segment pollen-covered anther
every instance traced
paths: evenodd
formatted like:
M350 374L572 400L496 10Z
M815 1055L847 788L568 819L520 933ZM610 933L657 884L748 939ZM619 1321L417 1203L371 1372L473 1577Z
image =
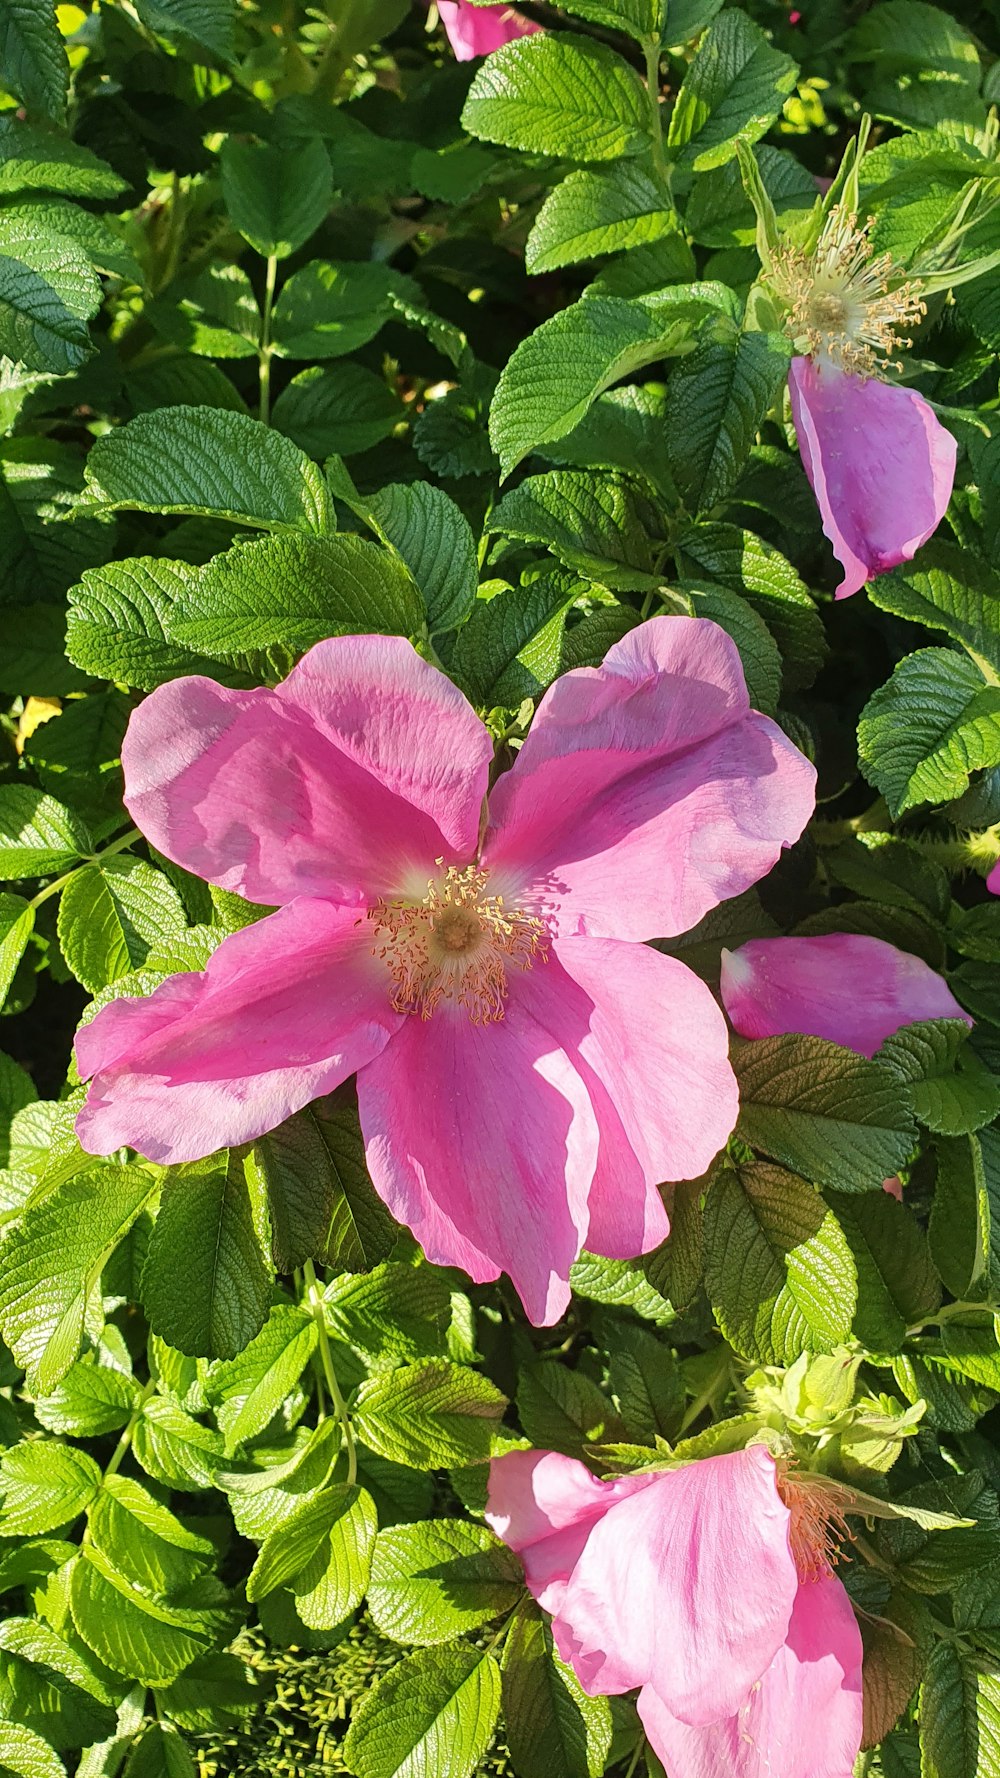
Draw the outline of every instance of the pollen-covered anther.
M791 1515L789 1531L791 1552L800 1581L805 1582L822 1579L834 1569L842 1553L842 1543L852 1536L844 1512L849 1497L824 1483L818 1483L786 1459L777 1463L776 1484L780 1495Z
M375 928L374 953L386 964L391 980L391 1003L396 1010L429 1018L443 1000L453 1001L463 1007L473 1023L486 1023L503 1018L508 991L508 969L529 969L536 960L545 960L546 929L542 920L506 903L502 894L488 892L488 872L475 865L442 867L440 874L430 880L423 900L380 901L368 911Z
M791 246L776 254L771 273L772 284L789 307L787 331L811 356L830 360L846 371L869 377L898 348L912 343L906 332L927 310L915 282L900 280L900 270L887 252L874 258L869 237L874 218L859 226L856 215L838 206L831 211L814 250L809 255Z

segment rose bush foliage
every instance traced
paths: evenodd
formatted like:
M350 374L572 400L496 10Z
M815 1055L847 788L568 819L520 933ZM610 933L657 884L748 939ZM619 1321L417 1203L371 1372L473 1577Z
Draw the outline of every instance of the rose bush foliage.
M0 1770L26 1778L192 1778L234 1724L245 1748L267 1703L259 1647L303 1663L369 1632L399 1649L320 1755L362 1778L463 1778L500 1767L524 1778L993 1777L1000 1769L1000 420L1000 37L987 4L573 0L564 7L252 0L0 0L0 1736Z

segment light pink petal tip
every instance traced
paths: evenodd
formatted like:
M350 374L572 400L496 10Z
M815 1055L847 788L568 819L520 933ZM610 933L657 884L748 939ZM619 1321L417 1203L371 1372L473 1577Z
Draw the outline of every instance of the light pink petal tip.
M389 1005L383 972L375 964L356 911L302 900L228 937L211 958L204 973L174 975L147 998L112 1001L77 1035L76 1054L81 1075L94 1077L75 1128L86 1151L105 1155L124 1145L163 1165L199 1159L224 1147L253 1140L337 1085L380 1052L404 1018Z
M517 761L492 792L484 860L543 911L558 934L642 940L685 932L711 908L761 879L802 832L814 808L815 770L773 722L750 709L740 657L733 641L712 621L679 617L650 619L614 646L599 669L573 669L548 688Z
M281 905L302 894L356 903L399 893L409 872L426 882L438 857L465 862L474 852L492 752L489 734L459 690L400 637L367 636L334 638L314 646L277 690L233 691L200 676L176 680L154 691L133 714L122 750L127 807L144 834L161 852L195 874L259 903Z
M946 510L953 485L957 452L956 439L941 425L928 403L916 391L873 378L867 380L802 356L792 360L789 376L791 404L803 464L819 504L824 530L845 573L836 595L840 599L856 593L868 580L912 557L937 528Z
M438 11L452 50L458 62L489 54L511 41L538 31L542 28L503 5L481 7L470 4L468 0L438 0Z
M559 1610L569 1577L594 1524L617 1502L651 1484L656 1478L651 1474L627 1476L606 1482L598 1479L579 1461L554 1452L522 1451L508 1453L491 1462L486 1520L497 1535L522 1557L528 1586L533 1596L550 1614Z
M799 1585L785 1643L739 1709L724 1719L699 1726L687 1725L651 1685L641 1691L637 1709L650 1742L668 1772L680 1778L779 1778L852 1778L863 1730L862 1641L855 1616L841 1582L833 1576Z
M734 952L722 952L721 993L730 1021L741 1036L755 1038L791 1033L817 1036L870 1058L890 1035L909 1023L944 1018L973 1022L954 997L945 980L922 959L874 937L846 934L752 940Z
M777 1491L773 1458L757 1446L657 1475L655 1484L616 1506L594 1526L569 1579L553 1628L558 1648L589 1693L617 1693L651 1683L681 1720L701 1724L735 1713L784 1641L798 1583L789 1543L789 1514Z

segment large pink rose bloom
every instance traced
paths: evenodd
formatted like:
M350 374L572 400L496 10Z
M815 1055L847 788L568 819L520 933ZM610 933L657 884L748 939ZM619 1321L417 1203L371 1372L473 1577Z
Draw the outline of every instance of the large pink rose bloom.
M961 1019L971 1027L973 1020L961 1007L942 976L920 958L872 936L836 933L811 937L783 937L750 941L734 952L722 951L721 996L733 1027L741 1036L753 1039L793 1033L818 1037L871 1058L889 1036L908 1024L935 1019Z
M847 1594L830 1566L833 1542L824 1520L823 1497L779 1465L762 1446L676 1468L599 1481L579 1462L552 1452L512 1452L491 1463L487 1522L523 1558L528 1588L552 1618L557 1650L591 1696L639 1690L638 1708L649 1742L674 1778L851 1778L862 1735L861 1636Z
M469 0L438 0L438 11L452 50L458 62L489 54L511 41L539 31L541 27L529 20L520 16L505 4L481 7L471 4Z
M317 644L277 689L229 690L204 677L180 679L155 691L133 715L123 749L127 807L160 852L208 881L279 910L224 940L202 973L175 975L147 998L113 1001L77 1037L78 1068L94 1079L77 1127L84 1147L103 1154L127 1144L158 1163L181 1162L254 1139L356 1072L368 1164L376 1189L435 1263L458 1266L481 1283L507 1270L534 1321L554 1321L569 1301L568 1270L584 1243L603 1255L629 1257L659 1244L668 1227L656 1183L700 1175L732 1130L738 1108L723 1016L705 985L683 965L642 942L683 932L719 902L758 880L802 830L814 805L814 771L772 721L750 710L737 648L713 622L676 617L651 620L612 648L603 667L569 672L546 693L518 759L485 802L493 751L489 733L459 690L400 637L344 637Z
M874 577L910 559L936 529L947 508L954 480L957 442L917 391L847 372L828 360L796 357L788 373L791 404L802 461L819 506L824 531L844 572L835 597L848 598Z

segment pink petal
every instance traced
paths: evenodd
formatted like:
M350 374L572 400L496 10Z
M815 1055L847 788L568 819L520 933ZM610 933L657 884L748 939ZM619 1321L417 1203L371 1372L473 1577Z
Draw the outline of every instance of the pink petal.
M1000 862L999 860L986 879L986 886L993 894L1000 895Z
M792 1032L820 1037L871 1058L887 1037L909 1023L941 1018L962 1019L971 1027L973 1020L959 1005L944 979L920 958L872 936L841 934L751 940L733 953L722 951L721 994L735 1031L744 1037L756 1038Z
M728 1035L724 1018L707 987L682 963L645 946L590 938L557 940L552 947L555 959L588 997L587 1028L577 1036L574 1053L597 1078L605 1093L590 1089L601 1129L601 1155L590 1197L591 1220L586 1242L591 1251L631 1258L660 1244L670 1229L656 1184L701 1175L732 1132L738 1112L738 1088L728 1057ZM568 1043L568 1026L560 1025L563 1041Z
M438 11L452 50L458 61L464 61L490 53L511 41L538 31L540 27L527 19L521 17L505 5L482 7L474 6L467 0L438 0Z
M910 558L932 534L946 511L953 484L957 452L956 439L940 424L928 403L914 390L845 373L834 366L799 357L792 360L789 377L792 410L803 464L819 505L825 532L845 573L836 597L854 595L868 580Z
M368 636L335 638L314 646L277 690L232 691L199 677L176 680L154 691L133 714L123 748L127 806L137 824L162 853L196 874L258 902L281 904L303 894L355 902L398 894L409 872L422 890L439 856L451 862L472 857L493 752L488 733L458 689L399 637Z
M112 1001L77 1037L76 1054L81 1074L95 1076L75 1127L87 1152L107 1154L126 1144L161 1165L192 1160L260 1136L319 1095L326 1094L379 1053L405 1019L390 1006L384 969L373 958L367 922L353 910L302 899L227 938L211 957L204 973L173 976L147 998Z
M650 1473L626 1476L606 1482L598 1480L579 1461L553 1452L515 1451L491 1461L486 1521L498 1536L522 1557L529 1591L549 1613L559 1610L570 1574L593 1526L616 1502L644 1488L657 1478Z
M851 1778L862 1737L862 1641L854 1613L842 1584L833 1576L799 1586L785 1644L740 1708L724 1720L693 1728L679 1719L650 1685L644 1688L638 1700L639 1714L652 1747L674 1778L779 1778Z
M650 1683L685 1722L706 1723L735 1712L783 1644L798 1584L789 1544L789 1512L777 1493L773 1458L759 1445L736 1453L710 1458L658 1476L654 1485L613 1508L592 1530L574 1568L553 1630L559 1650L590 1694L621 1692Z
M901 1203L903 1199L902 1182L898 1176L893 1176L883 1181L883 1191Z
M508 883L510 894L538 904L558 934L643 939L685 932L713 906L758 881L801 833L814 807L815 771L772 721L750 710L738 651L729 637L710 620L663 616L643 624L610 649L602 668L572 670L549 687L512 770L500 779L492 795L484 858Z
M363 1070L358 1081L360 1113L372 1181L395 1217L410 1228L432 1263L460 1267L479 1283L508 1272L531 1321L546 1325L559 1318L569 1300L568 1272L582 1245L588 1221L587 1198L598 1156L598 1126L585 1085L562 1043L559 997L565 979L557 966L538 963L527 975L514 975L503 1019L475 1025L457 1002L442 1002L427 1021L410 1015L388 1051Z

